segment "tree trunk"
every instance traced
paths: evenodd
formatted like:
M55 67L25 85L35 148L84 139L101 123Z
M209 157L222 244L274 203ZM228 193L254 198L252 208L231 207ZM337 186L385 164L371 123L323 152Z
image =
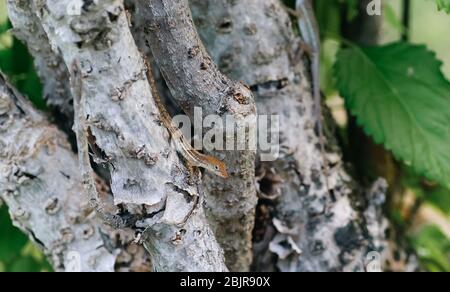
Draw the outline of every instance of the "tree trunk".
M307 59L300 56L299 39L294 33L293 26L287 13L281 4L275 0L237 2L211 1L192 1L192 8L203 39L214 60L232 77L247 82L256 94L258 114L278 114L281 119L281 159L273 163L261 163L258 171L261 175L259 192L272 199L275 208L273 222L266 232L273 235L268 249L278 256L277 267L283 271L363 270L361 262L369 251L382 251L384 244L383 226L384 222L379 204L383 201L385 187L383 182L377 182L376 192L366 192L354 183L345 170L336 142L330 137L327 142L326 160L330 168L329 178L330 190L326 190L326 186L316 125L319 121L315 117ZM357 197L355 193L381 199L368 201L371 205L354 208ZM365 229L366 225L378 226L376 234ZM363 211L372 208L373 216L367 219ZM269 265L261 268L271 270L275 269ZM257 254L256 258L266 258Z
M301 42L283 5L278 0L250 0L244 1L210 0L126 0L126 11L123 0L85 1L82 6L73 7L73 0L8 0L8 11L16 35L27 44L43 83L47 101L60 116L56 123L66 129L73 124L77 142L77 154L69 147L67 137L29 104L0 76L0 197L8 204L13 221L45 251L56 270L109 271L248 271L252 269L258 271L364 271L372 259L365 256L375 254L387 259L391 250L386 236L388 225L382 211L387 185L383 179L376 180L366 189L348 174L335 136L334 125L327 111L326 119L326 153L321 153L318 126L321 118L315 116L308 57L302 55ZM258 130L256 114L280 117L280 157L275 161L266 161L262 153L248 147L232 151L205 149L205 153L226 162L230 176L225 180L205 171L202 179L193 180L189 165L177 152L176 142L164 126L147 74L143 53L156 64L169 90L162 96L168 96L194 121L197 107L202 110L203 117L216 114L221 122L234 119L232 138L237 141L239 132L252 133ZM252 137L246 134L243 143L248 146ZM324 159L330 172L326 177Z
M196 107L202 109L204 116L219 114L224 121L231 116L236 124L236 134L243 128L248 128L248 132L254 132L257 126L256 121L252 119L255 113L255 105L251 92L239 82L235 82L221 74L205 50L198 36L191 17L187 0L181 1L135 1L135 28L137 36L146 40L150 47L154 57L159 66L176 101L190 117L194 121L194 111ZM208 153L223 159L229 169L230 177L225 180L218 179L206 173L204 178L205 196L205 209L216 236L225 252L228 266L234 271L247 271L250 267L252 256L251 236L254 224L254 214L257 200L254 180L255 176L255 151L251 150L237 151L213 151ZM249 140L244 140L246 146Z

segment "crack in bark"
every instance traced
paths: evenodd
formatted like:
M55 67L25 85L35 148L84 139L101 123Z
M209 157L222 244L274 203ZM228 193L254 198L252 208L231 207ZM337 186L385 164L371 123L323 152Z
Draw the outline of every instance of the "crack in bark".
M364 224L360 218L364 216L361 211L353 208L350 193L361 188L352 183L344 168L334 140L328 137L327 159L331 166L329 179L333 188L331 197L327 195L321 168L318 138L311 94L310 80L303 60L298 58L299 46L299 38L293 33L291 20L281 4L275 0L250 0L243 2L231 2L224 0L209 0L205 1L193 0L190 5L201 36L214 60L232 77L253 85L259 114L278 114L281 118L281 158L273 163L261 163L258 167L261 177L259 181L259 189L261 193L270 192L273 196L273 203L275 209L272 213L276 234L271 226L266 227L266 236L261 236L261 246L267 246L272 238L272 248L279 256L276 267L268 260L271 256L265 254L267 250L257 250L255 256L259 268L264 270L305 271L352 270L358 267L361 271L360 260L368 248L383 248L386 244L382 236L378 236L377 245L373 244L374 240L364 229ZM348 232L343 236L337 236L338 242L334 241L337 230L342 230L346 226L355 226L353 234L359 234L363 239L355 241L347 238ZM226 32L216 30L215 25L226 19L233 23L233 29ZM376 218L371 218L370 223L381 228L384 218L380 213ZM346 243L358 242L358 245L345 252ZM267 176L267 170L271 170L270 176L279 178L274 181ZM341 261L340 253L345 255L346 261ZM295 229L295 237L290 233ZM277 189L282 194L277 196ZM296 251L301 250L300 256Z
M233 116L237 122L237 127L244 127L246 117L256 113L252 93L247 87L239 82L233 81L220 73L201 43L193 23L187 1L160 0L154 1L127 1L131 4L133 18L135 39L145 39L160 69L175 100L192 119L195 107L202 108L204 115L217 114L224 118L228 115ZM206 154L223 158L232 176L226 180L222 180L205 173L204 181L206 202L205 209L217 237L225 251L228 268L234 271L247 271L251 263L251 235L254 223L254 216L257 198L254 181L255 151L211 151ZM229 30L233 26L228 22L222 22L220 26L222 30ZM256 129L256 122L248 124L250 129ZM140 48L145 52L145 47Z

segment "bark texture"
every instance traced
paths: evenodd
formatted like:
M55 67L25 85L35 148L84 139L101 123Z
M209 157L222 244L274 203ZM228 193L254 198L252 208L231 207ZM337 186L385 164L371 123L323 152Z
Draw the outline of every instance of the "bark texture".
M79 160L71 150L66 137L28 103L0 76L0 197L8 206L15 224L45 251L57 271L65 271L79 268L84 271L228 271L248 271L252 260L252 233L255 221L255 206L259 195L253 269L259 271L362 271L392 257L393 249L386 238L389 228L382 211L387 185L381 178L366 189L356 183L346 170L340 150L334 138L333 124L327 115L327 141L326 161L331 171L325 176L311 87L307 57L303 58L300 42L290 18L279 0L190 0L195 26L187 0L126 0L130 11L125 10L123 0L75 1L82 4L74 11L73 0L8 0L8 8L15 34L27 44L43 81L48 102L61 112L67 125L71 124L74 111L71 97L73 93ZM205 151L227 163L231 177L225 181L205 172L202 186L193 181L187 167L176 153L153 99L141 52L148 54L158 66L176 103L193 119L196 106L201 108L204 116L215 114L222 120L232 116L235 123L232 138L236 140L238 131L246 128L249 133L257 131L255 114L280 116L280 158L273 162L260 161L255 150ZM108 184L97 178L92 169L93 165L103 168ZM152 257L152 266L143 248L135 243L141 243ZM416 267L413 263L404 270Z
M37 16L30 10L28 1L22 1L24 5L14 5L18 1L12 0L8 0L8 15L13 27L12 31L15 36L27 45L29 51L33 57L37 72L44 86L43 91L44 97L47 103L53 110L59 123L68 133L73 123L73 105L69 82L69 74L66 66L59 52L52 49L46 34Z
M328 179L330 190L326 189L317 128L318 119L314 115L311 87L307 60L302 58L298 39L293 30L293 24L278 0L257 0L239 1L211 0L205 1L191 0L191 8L201 36L214 61L231 77L249 84L255 93L259 114L279 114L281 121L281 158L273 163L261 163L258 168L259 192L263 199L259 213L266 213L274 205L273 219L261 241L257 244L255 270L274 270L270 255L264 254L268 247L277 257L277 268L282 271L361 271L365 269L366 255L372 251L383 252L386 246L385 238L386 222L381 211L386 185L384 181L377 181L371 190L365 191L356 185L345 169L341 154L329 127L326 158L330 170Z
M109 250L102 236L108 237L108 231L95 221L95 215L85 201L78 166L78 161L71 149L64 134L48 123L43 115L35 111L29 103L8 84L2 74L0 77L0 197L8 205L14 224L27 234L32 240L42 248L57 271L73 270L90 271L114 271L114 266L119 250L113 246Z
M255 107L252 92L241 83L234 81L221 74L203 46L193 23L187 0L163 0L147 1L134 1L134 27L136 38L146 40L175 100L193 120L195 107L202 108L203 116L218 115L225 121L226 117L232 117L235 122L235 133L247 127L249 133L256 132ZM251 265L252 236L255 208L257 199L254 180L255 174L255 150L247 150L235 151L207 151L207 153L219 158L227 164L230 178L224 180L205 172L203 184L205 189L205 209L216 236L224 250L228 267L233 271L247 271ZM249 136L244 142L247 146ZM231 134L237 139L236 134Z
M159 124L157 108L153 102L149 85L145 76L145 67L131 35L127 16L123 7L123 1L108 1L84 3L78 14L70 14L68 8L72 1L9 1L10 10L32 11L39 20L54 52L60 52L66 67L70 68L75 63L79 65L81 88L80 92L79 121L83 128L77 127L77 131L88 138L95 153L95 162L106 167L109 171L114 204L120 208L102 210L114 216L116 227L127 227L143 232L142 241L153 256L154 269L160 271L225 271L223 253L209 228L201 206L202 201L197 186L189 184L187 170L168 141L168 132ZM82 183L92 191L92 181L84 177ZM104 202L90 201L93 206L104 206ZM84 170L91 165L83 165ZM80 152L80 157L87 154Z

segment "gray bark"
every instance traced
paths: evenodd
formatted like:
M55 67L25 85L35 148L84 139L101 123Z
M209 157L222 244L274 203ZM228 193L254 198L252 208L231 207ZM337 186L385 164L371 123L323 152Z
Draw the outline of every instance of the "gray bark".
M91 193L97 193L90 198L90 203L116 220L113 225L144 231L141 241L149 250L153 257L154 269L160 271L226 271L222 251L211 232L201 207L202 202L197 185L189 184L187 170L168 141L168 133L158 122L158 112L152 98L150 88L145 75L145 67L130 32L122 1L106 1L84 5L80 15L68 15L68 8L71 1L9 1L10 10L32 10L39 19L54 52L60 52L66 68L79 63L81 91L77 132L79 141L87 137L102 156L93 158L99 164L103 163L109 170L111 178L111 188L115 205L119 205L131 215L124 219L116 209L107 210L104 202L98 202L98 194L87 171L83 172L83 183ZM86 160L81 159L85 171L90 168ZM85 148L79 152L81 158L86 157Z
M95 240L83 244L81 250L75 250L73 247L58 243L41 246L49 257L56 271L67 270L65 263L71 263L69 270L75 268L74 257L67 259L68 249L83 254L85 250L94 251L98 243L103 241L104 245L114 249L114 255L115 261L111 261L111 254L104 252L82 258L81 271L113 271L115 266L119 271L151 271L149 257L142 247L134 244L134 231L114 231L93 219L94 214L85 201L84 193L82 189L78 166L78 161L73 161L76 157L68 151L59 156L60 161L69 161L65 166L73 174L68 178L64 176L55 180L55 185L60 186L58 202L69 201L74 202L74 207L67 211L63 209L57 211L64 214L52 220L44 220L50 224L44 224L43 219L31 223L25 232L41 245L45 242L40 240L44 235L34 238L35 234L47 230L59 230L55 226L62 226L67 225L66 218L79 218L92 225L85 227L85 232L91 232L88 230L99 230L94 234ZM16 37L25 43L34 58L35 65L44 87L44 97L49 105L53 110L53 119L68 135L73 134L70 130L73 123L73 106L69 83L69 73L59 53L52 50L47 37L38 18L31 10L30 5L18 6L12 0L8 5L8 16L14 27L12 31ZM44 199L55 192L51 190L41 198L45 189L44 188L29 198L29 205L36 205L38 200L46 200ZM55 165L54 158L42 161L40 168L46 168ZM97 184L101 184L104 194L109 196L109 190L100 178L96 178ZM7 199L10 209L18 208L19 201ZM65 229L61 228L68 235L60 234L71 239L71 230L69 226ZM75 192L70 189L65 189L66 185L80 191L75 200ZM34 112L30 105L25 104L28 112ZM62 142L65 138L63 133L58 133ZM55 244L59 245L53 255L52 250ZM90 268L95 262L102 263L94 268ZM36 113L39 119L45 120L42 114ZM72 211L78 207L80 210L78 215ZM52 202L52 198L47 198L48 202ZM39 226L39 230L35 230L34 226ZM49 241L54 237L59 235L50 236ZM71 180L70 185L64 182ZM49 123L46 127L53 128ZM47 177L55 178L51 174ZM60 169L57 164L56 170ZM19 190L19 186L15 187Z
M45 32L38 18L29 8L27 1L22 1L23 5L15 5L16 0L8 0L8 15L13 27L12 31L15 36L26 44L30 53L33 57L37 72L44 86L43 91L44 97L48 105L54 110L56 115L61 119L57 122L66 130L70 130L73 123L73 106L69 83L69 74L66 65L65 65L59 52L52 50Z
M23 231L36 243L42 248L57 271L75 269L78 264L76 261L79 254L81 262L80 271L114 271L115 260L120 250L114 247L110 250L106 249L102 234L109 234L95 219L92 210L85 203L76 157L67 142L65 135L48 123L42 114L35 111L30 104L7 83L2 74L0 77L0 197L7 205L15 225Z
M258 245L255 265L257 270L274 270L270 255L264 254L268 248L277 255L277 268L283 271L343 271L364 270L365 255L371 251L383 251L386 246L385 236L386 222L381 210L386 184L378 181L373 191L362 191L347 173L338 147L328 131L326 160L330 168L328 180L331 190L327 191L316 124L320 121L314 114L309 71L299 53L299 39L294 33L292 23L280 2L275 0L259 0L237 1L213 0L203 1L191 0L191 8L201 36L213 60L232 78L246 82L254 90L259 114L279 114L281 119L282 158L273 163L261 163L258 168L259 178L259 191L263 198L272 200L275 207L272 226L267 226L266 234ZM357 204L367 194L367 205ZM372 215L365 217L364 209Z
M146 40L175 100L193 120L194 107L202 108L204 116L213 114L218 115L225 120L227 116L233 117L236 122L236 129L248 128L250 133L256 129L256 120L251 120L255 113L255 106L252 93L242 84L234 81L221 74L203 46L194 27L187 1L160 0L152 1L134 1L134 28L136 39L142 39ZM216 236L225 252L227 266L233 271L247 271L251 265L252 233L254 222L254 214L257 199L254 180L255 176L255 150L232 151L220 151L214 150L207 153L219 158L227 164L230 177L224 181L206 172L203 184L205 188L205 209Z
M330 169L328 178L324 176L317 126L307 59L302 57L299 42L290 19L279 1L275 0L191 0L191 6L200 36L197 32L186 0L131 0L135 38L131 35L128 15L121 0L85 1L78 16L67 13L72 0L8 0L8 8L16 35L28 44L45 87L48 101L69 117L73 114L70 90L74 94L77 112L75 123L81 169L64 136L0 78L0 197L8 205L14 222L47 252L56 270L70 270L73 266L73 251L81 252L81 269L85 271L145 271L151 268L145 251L134 243L134 232L141 233L137 240L149 251L155 271L227 271L225 264L233 271L247 271L252 260L252 234L255 218L256 193L261 197L254 259L255 270L308 271L363 271L366 267L366 255L372 251L379 251L383 259L390 258L393 250L386 238L388 224L381 211L387 187L384 180L378 180L367 190L356 184L345 169L341 154L333 135L333 124L328 120L326 160ZM274 162L259 162L255 171L256 151L211 151L207 153L226 161L231 177L225 181L205 172L203 197L202 188L191 180L188 170L178 156L160 119L145 73L146 69L136 43L142 51L153 55L175 100L192 119L195 107L202 107L204 115L234 116L238 127L256 128L256 122L247 118L256 113L281 116L281 158ZM100 185L91 168L90 154L95 163L106 170L111 186ZM250 85L253 93L245 85L232 80L241 80ZM94 153L88 153L88 140ZM114 226L107 226L96 215Z

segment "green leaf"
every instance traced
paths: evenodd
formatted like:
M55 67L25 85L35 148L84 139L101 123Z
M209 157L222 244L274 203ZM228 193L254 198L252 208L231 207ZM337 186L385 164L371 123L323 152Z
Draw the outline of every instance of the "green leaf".
M384 18L387 23L394 29L398 32L401 33L405 32L406 29L397 15L394 9L390 3L386 3L384 6Z
M346 2L347 6L347 19L348 21L352 21L354 18L358 16L359 12L358 8L359 2L359 0L347 0L343 2Z
M46 109L46 103L42 97L42 93L43 89L39 78L32 64L31 63L26 78L23 82L21 88L22 93L28 96L29 100L39 109L44 110Z
M12 58L13 54L12 50L9 49L3 50L0 49L0 70L2 70L5 74L10 73L13 69L14 66Z
M450 272L450 241L442 232L439 228L433 225L425 227L416 235L411 238L411 241L418 254L422 266L429 271L436 272Z
M32 258L30 257L23 257L18 259L12 263L10 268L9 269L10 272L40 272L41 270L41 265Z
M435 0L435 1L437 4L438 8L440 11L442 10L449 14L450 14L450 0Z
M15 87L22 93L28 96L32 103L38 108L42 110L46 110L46 105L42 95L42 85L33 65L33 60L25 45L15 38L11 48L2 49L0 44L0 70L7 74Z
M53 270L47 262L45 257L25 235L18 229L13 226L6 207L0 207L0 272L5 271L12 272L10 271L30 272L49 271Z
M436 59L435 54L429 51L423 46L401 43L397 43L380 47L361 48L355 47L341 50L338 55L334 70L338 88L352 114L356 116L359 125L363 127L366 133L374 138L375 142L379 144L383 143L387 149L392 150L395 156L414 168L416 172L449 187L450 185L450 84L443 75L440 69L442 63Z
M416 196L440 210L446 215L450 217L450 189L443 186L425 181L423 177L419 176L413 172L411 168L407 167L403 167L401 171L403 175L403 183L406 188L410 188Z
M2 207L0 210L0 261L6 263L12 260L19 255L22 249L28 241L27 237L24 235L17 229L13 226L10 217L6 208Z
M424 195L425 200L439 209L443 212L448 216L450 216L450 192L447 188L439 186L436 186L425 193L425 197Z
M314 4L315 8L316 16L321 32L325 32L328 34L340 34L340 28L342 24L341 13L341 9L342 3L337 0L332 1L328 0L316 0Z

